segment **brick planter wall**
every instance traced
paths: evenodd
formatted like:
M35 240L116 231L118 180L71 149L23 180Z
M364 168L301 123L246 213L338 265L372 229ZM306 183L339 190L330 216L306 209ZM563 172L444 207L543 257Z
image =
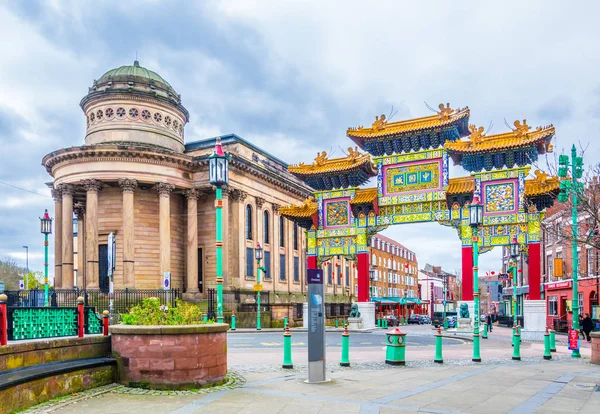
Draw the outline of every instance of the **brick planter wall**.
M592 348L591 353L591 362L595 364L599 364L600 366L600 332L594 332L592 333L591 334L592 341L591 348Z
M125 385L137 387L163 389L173 389L196 388L216 384L224 380L227 372L227 324L207 324L205 325L173 326L147 326L115 325L110 328L113 355L118 361L120 383Z

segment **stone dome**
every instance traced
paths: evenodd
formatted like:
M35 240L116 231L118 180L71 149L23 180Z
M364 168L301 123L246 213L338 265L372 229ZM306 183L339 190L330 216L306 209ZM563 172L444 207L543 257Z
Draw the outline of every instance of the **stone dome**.
M184 128L189 120L189 113L181 103L181 97L165 79L155 72L141 66L137 60L133 64L109 70L93 83L86 96L81 100L80 105L87 119L86 144L90 145L106 143L135 143L160 147L177 152L184 152Z

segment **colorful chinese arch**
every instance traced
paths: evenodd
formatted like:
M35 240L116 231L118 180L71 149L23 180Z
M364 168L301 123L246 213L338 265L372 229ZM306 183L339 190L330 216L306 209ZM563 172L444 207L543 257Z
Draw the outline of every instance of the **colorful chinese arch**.
M552 151L551 140L556 132L552 125L533 129L524 121L515 121L513 131L487 136L482 129L468 124L470 112L468 108L455 110L441 104L436 115L398 122L387 122L385 115L378 116L370 128L348 128L347 135L365 154L349 147L347 157L328 159L325 152L319 153L313 164L290 165L289 171L315 189L315 193L301 205L281 208L280 213L307 230L308 268L316 268L333 256L340 255L357 260L358 273L358 302L369 302L369 248L371 236L391 225L433 221L455 228L462 242L463 300L473 300L473 273L472 230L468 222L468 206L476 196L484 206L484 220L480 230L480 252L486 252L497 246L508 245L515 235L520 243L528 246L530 299L540 299L541 260L540 249L540 225L546 208L551 206L559 188L559 180L536 171L533 179L526 178L539 155ZM449 159L471 173L465 177L450 178ZM373 177L377 177L377 188L359 188Z

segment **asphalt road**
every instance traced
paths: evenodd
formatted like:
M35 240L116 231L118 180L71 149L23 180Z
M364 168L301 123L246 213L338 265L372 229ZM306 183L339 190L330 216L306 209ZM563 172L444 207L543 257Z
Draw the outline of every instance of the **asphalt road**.
M228 348L234 349L273 348L283 348L283 333L230 333L228 336ZM385 346L386 335L382 332L374 333L354 333L350 334L350 342L352 347L378 347ZM412 346L435 346L435 337L432 335L409 335L407 339L407 345ZM293 347L307 347L307 332L295 332L292 337L292 343ZM327 347L341 347L341 333L329 332L326 335L326 343ZM443 345L448 346L464 344L464 340L451 338L443 338Z

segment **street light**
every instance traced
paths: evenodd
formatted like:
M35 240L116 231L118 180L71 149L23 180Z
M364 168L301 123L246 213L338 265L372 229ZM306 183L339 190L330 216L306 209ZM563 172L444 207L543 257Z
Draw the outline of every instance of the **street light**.
M223 205L222 198L222 187L228 184L228 165L229 155L225 154L221 145L220 137L217 137L213 154L209 158L209 183L216 187L216 200L215 204L216 212L216 274L217 302L217 323L223 323L223 299L222 254L223 243L222 240L222 209Z
M263 258L263 249L259 243L257 243L257 246L254 251L255 253L255 258L258 264L257 275L257 284L255 289L257 290L257 316L256 329L261 331L260 303L261 299L261 291L262 289L260 275L261 277L261 271L266 271L265 267L261 267L261 261Z
M45 257L44 266L44 306L48 306L49 302L48 281L48 236L52 231L52 218L49 217L47 208L44 213L43 217L40 218L40 227L41 233L45 235L44 246L44 253Z
M571 195L571 206L572 228L571 232L572 252L572 283L573 287L572 310L572 330L579 332L579 309L578 286L578 275L579 261L577 248L578 222L577 206L578 204L578 197L583 194L584 188L583 183L577 181L583 177L583 158L577 155L576 147L573 145L571 151L571 158L564 154L559 156L559 169L558 174L562 179L560 183L560 192L558 196L558 202L565 203ZM579 349L572 349L572 358L581 358ZM571 170L571 177L567 179L569 167Z
M479 202L479 198L475 196L469 208L469 223L472 228L473 258L473 278L474 312L473 354L472 361L475 362L481 362L480 351L479 323L480 303L478 281L478 257L479 253L478 248L479 241L478 232L478 228L483 222L483 207Z
M24 285L26 292L28 289L28 275L29 271L28 262L28 246L22 246L26 251L26 271L24 279Z
M516 332L516 328L518 323L517 316L517 259L520 253L520 247L516 236L514 236L509 246L512 265L513 285L513 326L515 329L513 329L513 334Z

